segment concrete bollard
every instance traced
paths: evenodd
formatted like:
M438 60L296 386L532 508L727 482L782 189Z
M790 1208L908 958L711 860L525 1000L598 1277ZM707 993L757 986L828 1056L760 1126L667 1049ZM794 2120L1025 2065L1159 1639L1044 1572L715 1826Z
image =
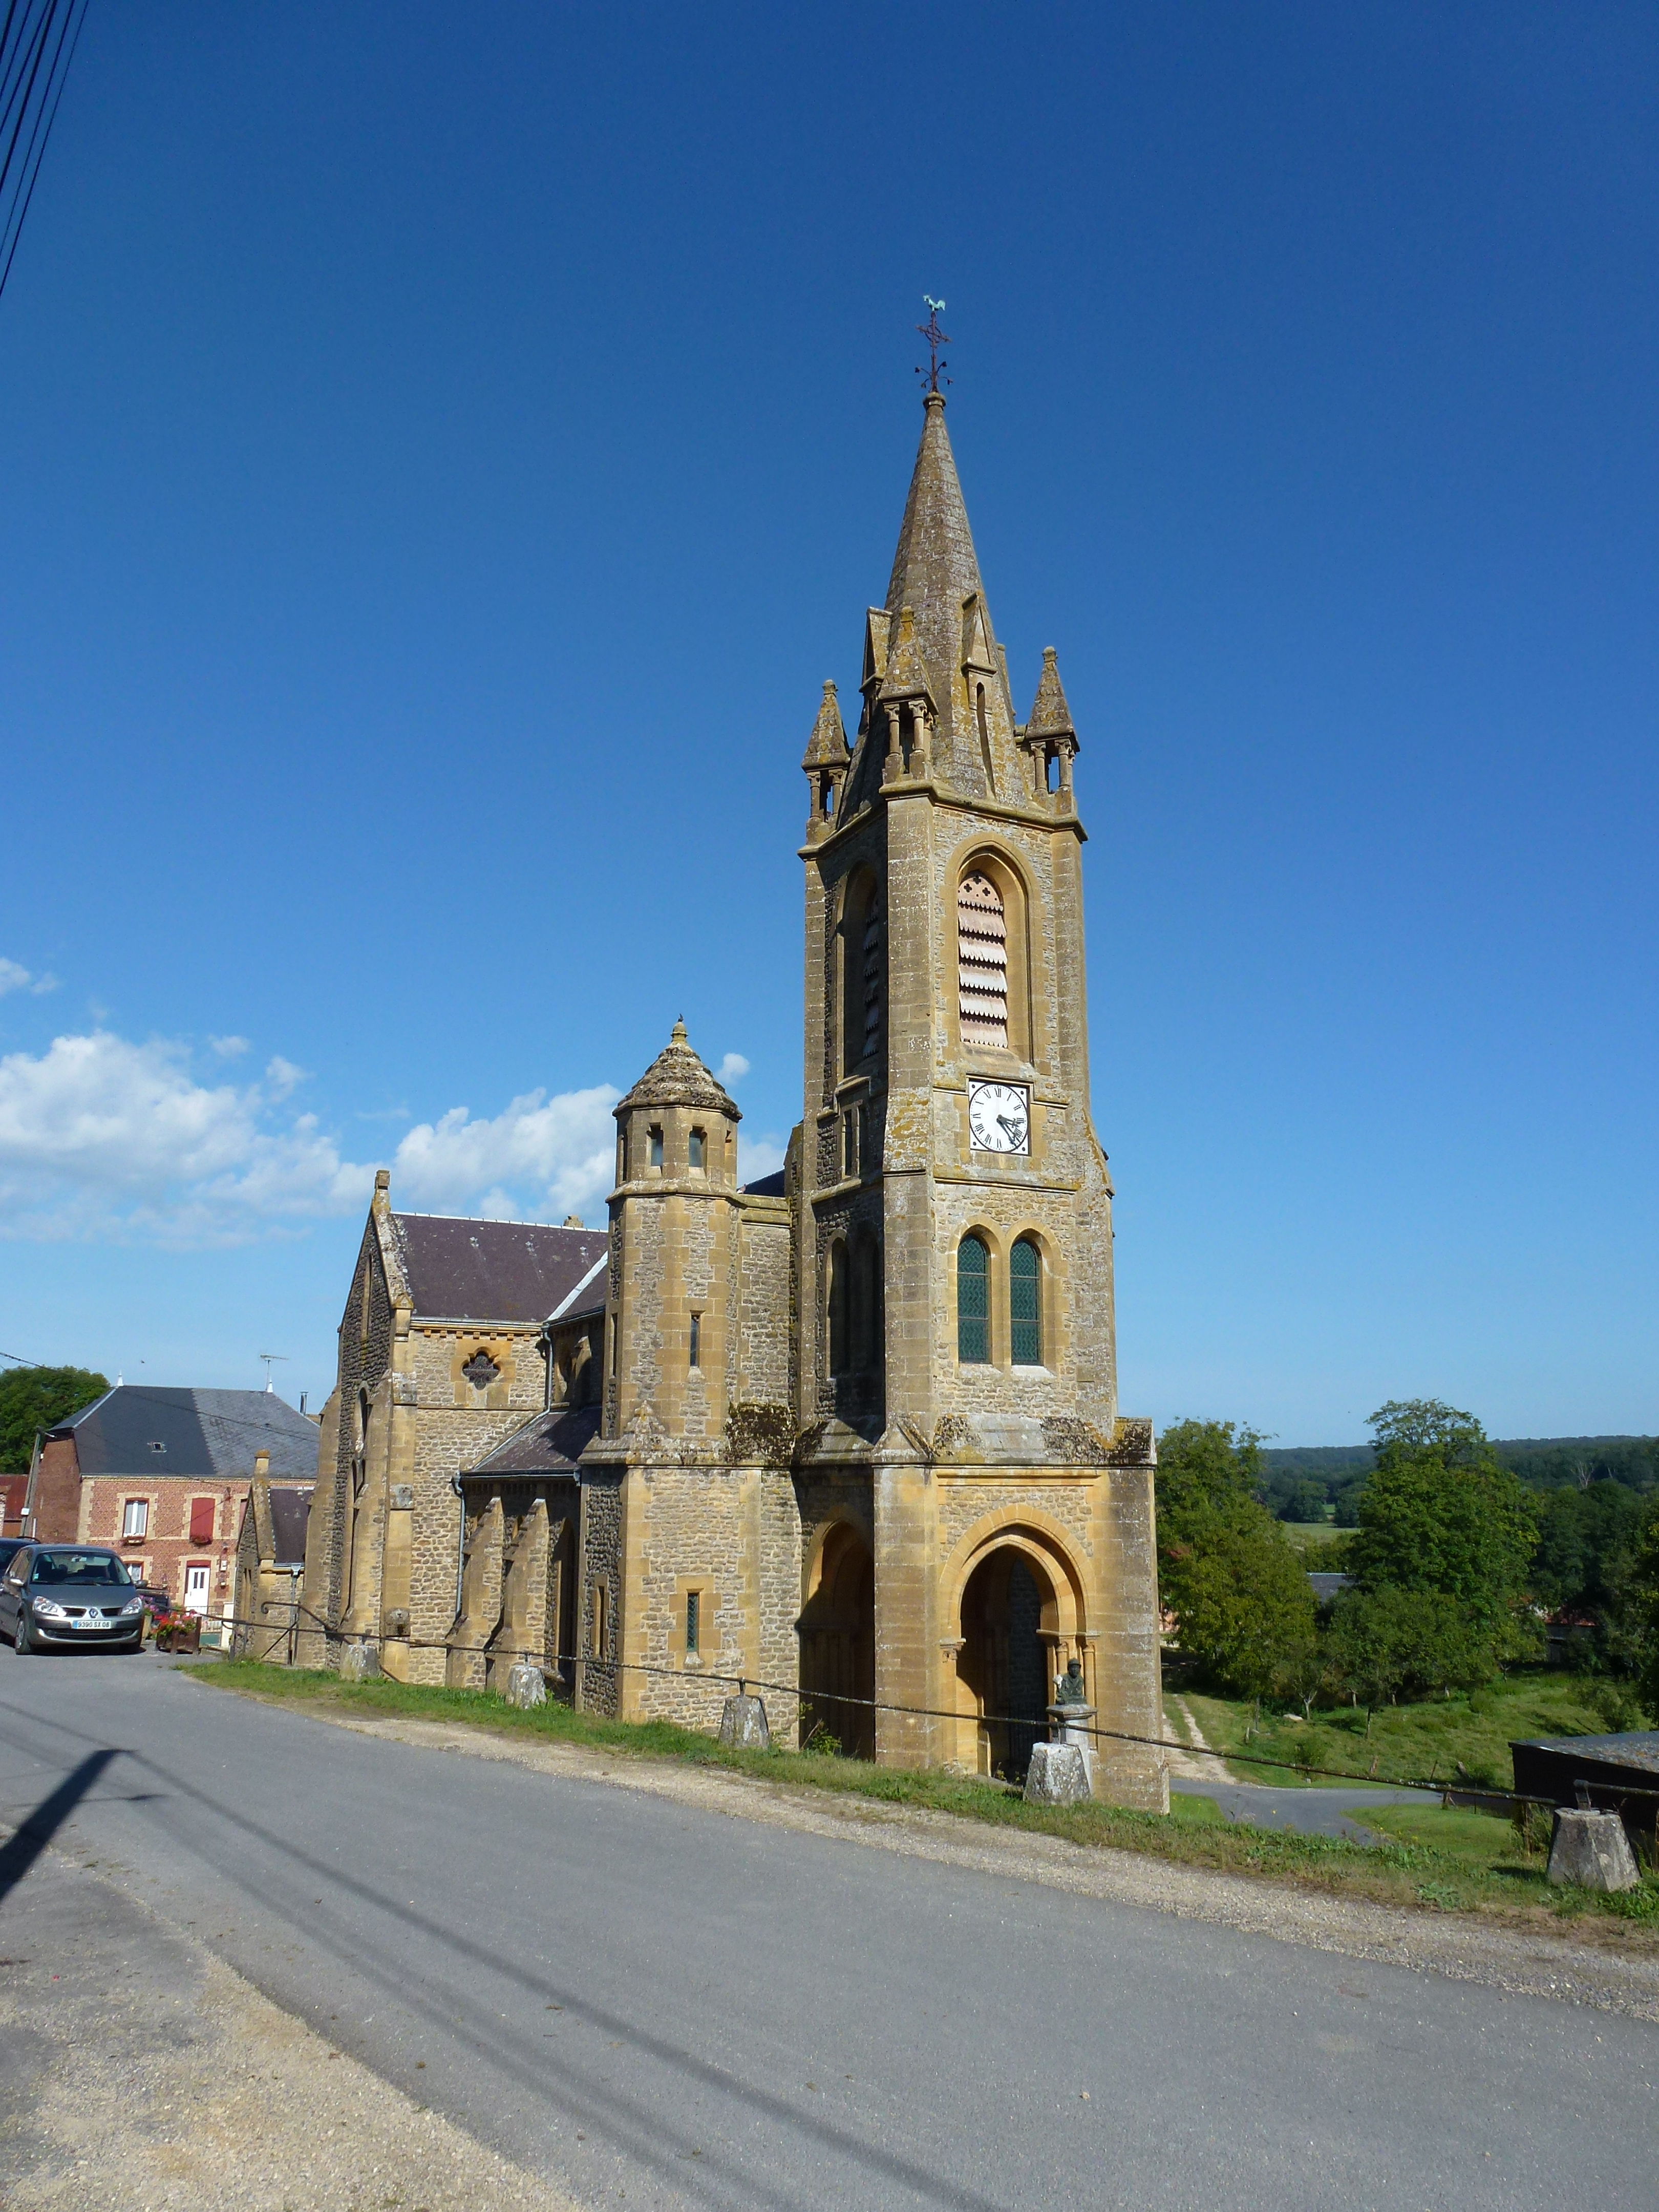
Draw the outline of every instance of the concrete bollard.
M759 1698L743 1693L725 1700L718 1739L723 1745L761 1750L770 1749L769 1730L763 1703Z
M349 1643L342 1650L339 1670L341 1679L347 1681L360 1681L379 1678L380 1672L379 1655L376 1646Z
M1080 1742L1036 1743L1032 1748L1024 1794L1025 1802L1039 1804L1063 1805L1088 1801L1092 1795L1086 1748Z
M1620 1814L1608 1811L1559 1808L1556 1812L1547 1873L1552 1883L1572 1883L1596 1891L1620 1892L1637 1887L1641 1877Z
M548 1700L544 1674L540 1666L519 1661L509 1667L503 1694L504 1701L516 1707L527 1710L542 1705Z

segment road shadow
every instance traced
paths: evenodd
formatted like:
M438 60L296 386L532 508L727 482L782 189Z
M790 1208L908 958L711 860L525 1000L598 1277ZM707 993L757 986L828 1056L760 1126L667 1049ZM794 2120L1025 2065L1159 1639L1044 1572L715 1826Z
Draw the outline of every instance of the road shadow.
M88 1754L26 1819L0 1850L0 1902L20 1883L56 1833L119 1753L112 1748L101 1748Z

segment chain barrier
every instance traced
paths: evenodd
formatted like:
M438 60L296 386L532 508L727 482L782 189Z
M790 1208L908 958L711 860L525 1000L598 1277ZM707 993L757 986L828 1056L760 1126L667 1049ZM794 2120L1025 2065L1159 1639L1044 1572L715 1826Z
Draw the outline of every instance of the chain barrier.
M452 1639L395 1638L403 1648L489 1661L524 1660L561 1679L580 1662L599 1671L630 1672L679 1681L735 1686L740 1696L757 1689L790 1699L803 1707L837 1706L902 1716L1040 1731L1050 1723L1027 1715L964 1714L782 1684L751 1675L626 1662L586 1654L549 1654L540 1646L456 1644ZM1067 1723L1098 1744L1123 1744L1212 1759L1222 1765L1249 1765L1306 1778L1376 1789L1408 1790L1470 1803L1554 1808L1553 1798L1437 1778L1385 1778L1293 1762L1284 1758L1184 1744L1090 1723ZM297 1632L301 1613L331 1642L367 1647L386 1640L332 1625L296 1600L269 1600L295 1614L293 1624L275 1632L284 1638ZM1659 1808L1659 1790L1596 1783L1589 1786L1621 1799L1652 1799ZM271 1624L229 1614L216 1617L232 1627L269 1629Z

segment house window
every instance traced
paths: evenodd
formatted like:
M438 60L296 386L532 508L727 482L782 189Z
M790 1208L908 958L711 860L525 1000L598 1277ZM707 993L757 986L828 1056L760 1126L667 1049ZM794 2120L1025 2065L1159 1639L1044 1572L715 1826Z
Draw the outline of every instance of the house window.
M694 1311L690 1316L690 1366L693 1370L700 1369L701 1334L701 1314Z
M128 1498L124 1504L122 1535L124 1541L143 1541L148 1532L149 1501L143 1498Z
M653 1127L648 1130L648 1162L650 1166L659 1169L663 1166L664 1152L663 1130L659 1127Z
M685 1605L685 1650L688 1656L696 1656L700 1653L701 1592L694 1589L687 1592Z
M1041 1259L1037 1248L1030 1238L1023 1238L1015 1244L1010 1255L1009 1275L1012 1363L1016 1365L1037 1366L1042 1364L1041 1313Z
M995 884L984 874L973 871L963 878L958 891L959 1012L963 1043L1006 1048L1008 1043L1008 993L1006 926L1003 896Z
M978 1235L969 1233L959 1243L957 1276L958 1361L966 1364L985 1364L989 1361L988 1300L989 1255L987 1245Z
M189 1540L195 1545L210 1543L214 1540L216 1512L214 1498L198 1497L191 1501L189 1525Z
M843 1117L843 1173L849 1178L856 1176L859 1170L859 1154L855 1115L852 1109L848 1109Z
M690 1170L695 1172L703 1172L706 1169L707 1139L705 1131L695 1127L690 1133L689 1162Z

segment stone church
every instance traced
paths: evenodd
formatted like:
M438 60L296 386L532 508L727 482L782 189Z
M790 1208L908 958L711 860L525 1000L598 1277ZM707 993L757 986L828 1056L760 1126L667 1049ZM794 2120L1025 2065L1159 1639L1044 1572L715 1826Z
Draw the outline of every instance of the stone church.
M734 1675L763 1684L777 1735L822 1735L884 1764L1020 1773L1066 1662L1079 1658L1103 1730L1097 1785L1119 1801L1164 1810L1150 1423L1117 1410L1110 1180L1091 1116L1076 736L1052 649L1022 724L984 592L939 392L931 389L885 602L865 615L860 711L849 744L834 684L826 684L805 750L804 1106L781 1174L742 1187L736 1174L738 1110L681 1026L621 1103L608 1232L395 1213L381 1174L348 1303L307 1552L300 1663L374 1664L407 1680L489 1686L524 1655L587 1710L711 1726Z

